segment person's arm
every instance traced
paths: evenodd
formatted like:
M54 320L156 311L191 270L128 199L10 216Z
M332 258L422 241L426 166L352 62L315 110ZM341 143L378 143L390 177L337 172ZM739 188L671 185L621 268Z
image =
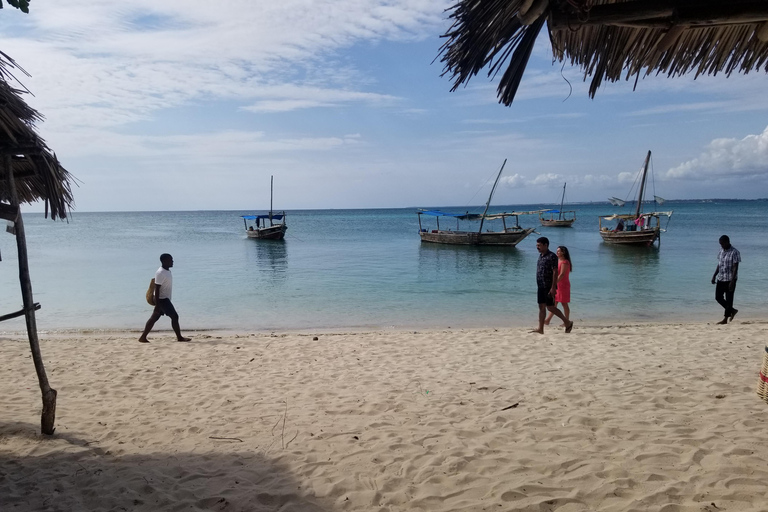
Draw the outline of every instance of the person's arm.
M713 275L711 282L712 284L716 284L716 277L718 273L719 269L719 264L717 268L716 266L716 269Z
M738 275L738 268L739 264L738 262L734 262L733 267L733 276L731 282L730 280L729 288L732 293L734 291Z
M557 271L557 267L553 268L552 285L550 293L553 298L556 294L557 284L558 280Z
M155 305L158 306L159 304L160 296L159 298L160 293L160 289L161 285L155 284L155 291L154 295Z

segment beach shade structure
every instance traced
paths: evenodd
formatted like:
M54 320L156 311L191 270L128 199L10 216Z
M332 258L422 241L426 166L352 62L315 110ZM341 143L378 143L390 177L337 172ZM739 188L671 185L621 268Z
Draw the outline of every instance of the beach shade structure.
M19 204L44 201L46 219L49 214L52 220L65 218L73 203L71 188L73 178L61 165L42 139L35 133L34 124L43 118L39 113L27 105L21 96L24 90L14 88L9 84L15 80L12 70L26 73L9 57L0 51L0 217L8 222L7 231L15 235L18 253L19 275L23 304L22 310L0 316L0 321L24 315L34 364L41 389L43 405L40 430L45 434L53 434L54 428L57 392L50 387L44 367L37 334L35 311L41 307L33 299L24 226Z
M768 2L764 0L458 0L449 11L453 24L443 36L447 39L439 51L445 74L451 77L454 91L484 68L488 67L488 75L492 77L502 72L498 88L499 102L509 106L514 99L535 43L545 24L555 60L579 66L584 72L584 80L591 76L589 94L592 99L603 81L634 80L653 74L675 77L694 72L694 76L768 71Z

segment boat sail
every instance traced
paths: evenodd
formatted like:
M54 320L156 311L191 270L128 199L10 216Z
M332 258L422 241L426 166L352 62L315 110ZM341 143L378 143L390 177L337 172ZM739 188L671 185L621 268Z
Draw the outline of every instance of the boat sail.
M654 195L654 200L657 204L662 205L666 202L666 199L659 196Z
M268 214L250 215L245 215L241 216L244 221L246 233L248 238L266 239L275 240L283 240L287 229L284 211L278 212L273 212L273 176L271 176L270 185L270 208Z
M615 244L638 245L651 246L655 241L660 239L660 234L662 230L660 226L660 216L670 217L673 211L644 213L642 209L649 164L651 157L651 153L649 149L642 170L636 209L634 214L616 214L599 217L599 223L600 235L606 243ZM616 220L617 224L613 229L602 225L604 221L610 222Z
M545 210L540 213L540 222L542 226L549 227L571 227L576 219L574 210L563 211L563 208L567 183L564 183L563 192L559 210Z
M523 228L519 225L518 215L535 214L540 212L508 212L493 214L487 214L494 193L507 160L505 159L497 176L486 204L483 214L455 214L434 210L419 209L417 212L419 221L419 234L422 242L459 245L508 246L514 247L535 230L532 228ZM459 230L459 221L481 221L478 231L471 231ZM430 231L422 227L422 215L436 217L437 228ZM486 221L501 220L503 230L499 231L487 230L483 233L483 227ZM456 230L440 229L440 218L456 219ZM514 219L514 226L507 226L507 219Z
M615 197L611 197L607 200L614 206L622 207L625 205L625 201Z

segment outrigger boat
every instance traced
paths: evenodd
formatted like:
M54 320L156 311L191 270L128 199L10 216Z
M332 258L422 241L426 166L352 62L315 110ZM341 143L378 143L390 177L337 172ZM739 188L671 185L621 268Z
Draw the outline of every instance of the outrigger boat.
M649 163L652 151L648 151L642 170L636 210L634 214L616 214L599 217L599 223L600 235L606 243L615 244L638 245L651 246L655 241L660 240L660 234L663 230L660 226L660 216L670 217L674 211L642 213L642 208ZM603 225L604 221L617 221L617 225L612 228Z
M576 219L575 210L570 210L564 211L563 208L565 196L566 184L565 182L559 210L552 209L542 211L539 215L541 225L547 227L571 227Z
M530 212L508 212L492 214L488 214L488 209L502 172L506 163L506 158L495 181L484 210L483 214L472 214L468 212L464 214L456 214L433 210L420 209L417 211L419 222L419 231L422 242L459 245L508 246L514 247L527 236L534 232L534 228L522 228L519 224L517 216L527 214L538 214L540 211ZM436 218L437 229L429 230L422 227L422 215L432 216ZM475 231L460 230L459 221L479 221L479 229ZM456 219L456 230L440 228L440 217ZM502 226L502 231L483 230L486 221L492 221L500 219ZM506 219L514 219L514 225L508 227Z
M280 240L284 239L287 228L284 211L276 212L272 211L273 187L273 177L271 177L270 188L270 209L268 213L259 215L245 215L241 216L244 221L246 233L249 238Z

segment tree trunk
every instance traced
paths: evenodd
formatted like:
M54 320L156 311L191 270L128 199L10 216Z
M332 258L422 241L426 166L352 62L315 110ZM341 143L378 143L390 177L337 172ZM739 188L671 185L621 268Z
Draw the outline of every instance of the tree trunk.
M19 270L19 275L28 336L34 364L37 374L42 395L43 405L41 419L41 430L43 434L52 435L55 430L54 424L55 420L57 391L51 388L48 381L39 345L36 326L35 311L29 268L25 234L22 216L20 210L15 223L15 232L18 252ZM18 208L19 204L12 167L10 155L3 155L3 166L8 178L9 194L11 201L11 206Z

